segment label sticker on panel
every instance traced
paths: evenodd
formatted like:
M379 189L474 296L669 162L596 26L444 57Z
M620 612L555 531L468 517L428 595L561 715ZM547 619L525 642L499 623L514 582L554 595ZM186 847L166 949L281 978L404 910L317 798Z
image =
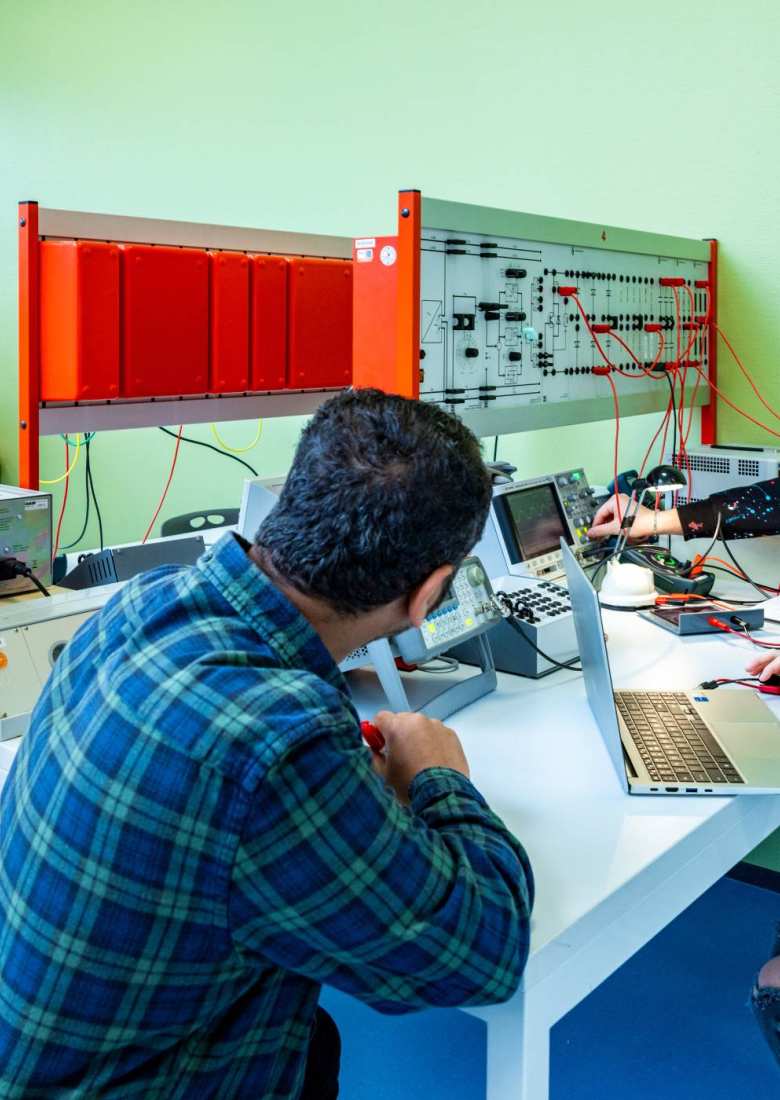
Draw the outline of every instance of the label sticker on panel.
M396 263L397 255L397 250L391 245L385 245L380 252L380 261L386 266L391 266Z
M371 248L361 248L356 250L356 256L357 262L369 262L373 260L374 250Z

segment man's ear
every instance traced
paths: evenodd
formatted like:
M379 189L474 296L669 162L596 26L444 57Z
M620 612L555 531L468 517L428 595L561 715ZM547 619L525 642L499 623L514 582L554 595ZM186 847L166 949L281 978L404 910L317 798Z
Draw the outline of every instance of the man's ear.
M415 588L409 596L407 608L409 621L414 626L419 628L429 612L439 601L444 587L452 576L455 568L451 565L442 565L432 572L427 579Z

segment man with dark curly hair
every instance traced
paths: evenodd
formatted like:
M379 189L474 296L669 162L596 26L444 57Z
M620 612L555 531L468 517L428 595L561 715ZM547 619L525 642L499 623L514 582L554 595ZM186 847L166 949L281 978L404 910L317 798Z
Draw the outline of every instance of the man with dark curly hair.
M490 499L490 482L476 439L458 420L431 405L370 391L344 391L320 408L302 434L286 485L252 545L228 533L192 567L163 567L135 578L79 630L55 664L0 798L0 1089L6 1100L39 1096L129 1099L227 1098L332 1100L338 1095L339 1037L334 1022L317 1006L322 983L341 989L386 1013L503 1001L516 991L527 956L533 880L526 854L474 788L458 737L441 723L415 714L379 714L386 752L374 754L362 743L357 715L337 663L358 645L424 622L482 531Z

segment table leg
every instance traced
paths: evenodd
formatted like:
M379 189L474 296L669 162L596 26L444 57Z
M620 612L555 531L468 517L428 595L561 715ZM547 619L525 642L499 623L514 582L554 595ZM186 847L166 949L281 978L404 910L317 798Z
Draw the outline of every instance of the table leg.
M547 1015L538 1003L530 1004L528 994L522 991L500 1011L493 1010L488 1018L487 1037L487 1081L486 1100L549 1100L550 1038L550 1025Z

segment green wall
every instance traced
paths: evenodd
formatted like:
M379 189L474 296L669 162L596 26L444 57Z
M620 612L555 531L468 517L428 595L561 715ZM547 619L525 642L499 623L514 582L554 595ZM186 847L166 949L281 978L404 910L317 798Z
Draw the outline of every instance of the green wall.
M478 7L464 3L313 2L279 5L257 2L39 0L26 6L0 1L0 477L13 482L16 462L16 201L28 197L53 207L349 235L393 230L395 191L407 185L437 197L721 240L721 322L775 403L780 405L780 378L774 368L780 258L774 194L777 173L778 39L780 16L774 3L746 0L738 6L697 1L642 6L611 0L533 5L501 0ZM95 476L110 541L138 538L150 519L167 473L173 442L156 430L101 434L94 443ZM499 451L528 475L582 463L596 482L610 476L612 425L602 423L504 438ZM198 448L184 447L164 513L238 502L242 476L240 466ZM266 421L262 440L247 457L264 473L278 472L288 461L300 421ZM621 464L639 459L654 420L637 417L623 425ZM771 440L726 410L721 421L722 440ZM751 401L748 387L722 355L722 387L737 403ZM43 477L62 471L62 443L51 439L42 446ZM63 535L68 542L79 528L81 479L76 477ZM252 424L233 424L223 434L236 443L253 438ZM208 440L207 427L188 432Z

